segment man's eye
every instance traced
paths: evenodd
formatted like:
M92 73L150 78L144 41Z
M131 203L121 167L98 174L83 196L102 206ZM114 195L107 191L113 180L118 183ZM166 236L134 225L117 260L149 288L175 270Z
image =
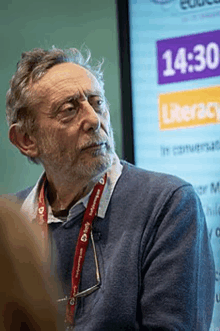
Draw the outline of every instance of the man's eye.
M103 100L97 100L97 104L98 106L102 106L104 102Z
M62 110L61 108L61 114L65 116L66 115L72 115L76 113L77 111L76 107L75 107L72 105L66 105L65 108L64 106Z
M64 112L69 113L75 112L77 110L73 107L69 107L65 109Z
M102 111L104 108L104 100L102 99L100 99L96 97L92 98L91 97L90 102L91 106L97 111Z
M75 105L69 104L65 104L67 105L63 105L63 107L61 107L57 116L59 117L57 117L60 121L64 122L68 122L74 118L77 113L77 111L76 107L73 106Z

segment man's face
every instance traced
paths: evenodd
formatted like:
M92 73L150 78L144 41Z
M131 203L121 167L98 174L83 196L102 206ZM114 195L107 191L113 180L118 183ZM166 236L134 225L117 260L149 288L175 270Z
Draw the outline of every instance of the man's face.
M114 146L113 137L108 108L105 101L104 92L102 88L95 77L85 69L73 63L63 63L54 66L36 83L32 86L37 95L42 101L40 108L36 109L37 113L37 123L38 128L36 136L39 157L46 169L81 178L87 176L91 178L98 175L103 172L111 165L114 151Z

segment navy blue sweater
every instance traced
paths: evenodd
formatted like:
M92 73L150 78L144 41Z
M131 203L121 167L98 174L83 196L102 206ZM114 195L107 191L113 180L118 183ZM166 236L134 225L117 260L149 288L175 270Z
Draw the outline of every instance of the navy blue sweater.
M94 221L93 230L101 277L101 285L99 289L87 297L78 300L76 314L75 331L155 330L184 331L201 330L208 330L211 322L214 299L214 266L212 252L209 241L206 224L201 204L191 185L173 176L142 170L124 162L123 172L116 185L104 219L98 218ZM75 218L63 224L50 224L52 243L56 245L56 255L52 257L63 285L64 294L69 295L71 284L71 273L73 261L74 251L83 215L81 214ZM80 291L96 284L94 256L90 242L86 255L81 278ZM22 193L17 194L20 199L24 199L26 194ZM65 312L65 305L60 308L61 314Z

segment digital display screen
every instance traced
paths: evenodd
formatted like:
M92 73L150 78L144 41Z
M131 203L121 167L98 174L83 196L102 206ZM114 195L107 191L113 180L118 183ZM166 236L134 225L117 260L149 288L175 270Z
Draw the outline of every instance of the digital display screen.
M220 330L220 0L129 0L129 7L131 68L135 164L139 167L154 171L164 172L179 176L192 184L200 198L205 212L216 264L215 299L213 318L210 330L215 331Z

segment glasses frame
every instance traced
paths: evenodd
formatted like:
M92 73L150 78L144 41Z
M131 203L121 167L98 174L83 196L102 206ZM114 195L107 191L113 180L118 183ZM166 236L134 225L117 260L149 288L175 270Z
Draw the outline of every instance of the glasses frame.
M61 299L59 299L58 298L57 303L61 303L70 300L70 304L75 304L75 300L78 298L83 297L85 297L89 295L98 289L100 289L99 288L101 284L101 279L100 274L98 261L96 249L94 239L92 229L90 233L90 234L92 245L94 256L95 263L96 269L96 279L97 283L93 286L87 289L80 292L76 293L74 297L69 297L67 296Z

